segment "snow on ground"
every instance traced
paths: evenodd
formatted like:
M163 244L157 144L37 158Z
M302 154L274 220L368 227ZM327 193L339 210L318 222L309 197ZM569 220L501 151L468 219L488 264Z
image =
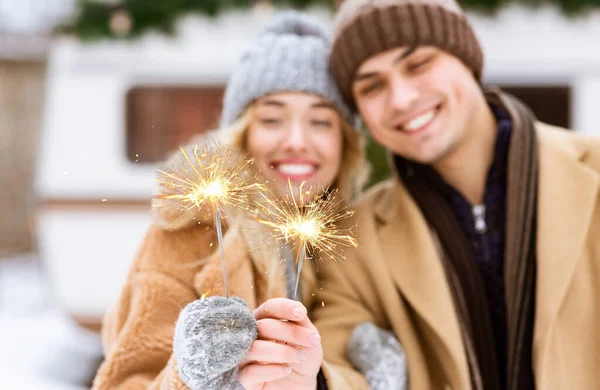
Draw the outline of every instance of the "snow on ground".
M69 317L54 306L48 293L49 289L38 262L32 256L9 259L0 259L0 375L3 384L1 388L48 390L78 390L85 389L92 378L101 360L102 354L99 336L80 327Z

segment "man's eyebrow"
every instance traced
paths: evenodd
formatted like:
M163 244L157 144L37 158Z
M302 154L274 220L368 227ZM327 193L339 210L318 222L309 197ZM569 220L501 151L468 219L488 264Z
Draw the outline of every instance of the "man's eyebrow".
M396 64L409 56L416 51L417 47L416 45L410 47L402 53L395 59L393 63Z
M409 56L413 53L414 53L417 48L417 46L411 46L400 54L395 60L394 58L393 64L396 64ZM356 75L353 81L354 83L366 80L375 77L380 73L377 72L367 72L363 73L359 73L357 76Z
M366 73L363 73L356 75L353 81L355 83L366 80L370 78L376 77L379 73L377 72L370 72Z

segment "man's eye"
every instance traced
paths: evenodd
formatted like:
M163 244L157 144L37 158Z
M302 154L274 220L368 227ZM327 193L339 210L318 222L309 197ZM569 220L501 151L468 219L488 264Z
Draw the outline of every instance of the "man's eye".
M378 90L379 89L383 87L383 83L381 82L373 82L360 89L359 93L362 95L366 95Z

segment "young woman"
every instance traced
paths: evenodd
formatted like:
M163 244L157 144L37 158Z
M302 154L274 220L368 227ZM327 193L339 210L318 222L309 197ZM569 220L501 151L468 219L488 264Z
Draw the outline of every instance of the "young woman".
M220 129L216 136L228 146L254 158L254 165L278 193L288 192L288 180L296 192L300 183L306 181L318 192L333 187L346 202L360 191L365 178L366 163L362 135L350 125L352 117L327 69L329 43L327 34L309 16L291 11L274 20L245 54L227 86ZM180 374L186 362L178 362L173 355L174 328L181 311L185 306L206 296L225 294L216 234L211 218L165 209L158 209L134 261L118 303L106 316L103 329L105 359L94 382L94 389L115 389L154 388L183 389L199 385L184 382ZM230 295L240 297L252 310L271 297L290 297L295 279L292 251L269 241L268 235L258 229L246 229L246 220L231 210L225 222L224 249ZM312 268L308 266L302 270L300 294L302 303L309 308L316 283ZM167 166L175 167L183 163L179 151L167 162ZM159 188L163 194L169 189Z

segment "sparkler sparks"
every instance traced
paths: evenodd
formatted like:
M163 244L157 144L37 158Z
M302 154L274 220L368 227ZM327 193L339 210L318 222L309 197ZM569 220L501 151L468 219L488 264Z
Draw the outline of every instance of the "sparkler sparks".
M344 229L339 226L339 222L353 215L353 211L347 208L342 207L341 201L336 198L337 192L333 191L327 195L318 197L311 196L311 191L303 191L303 183L299 188L300 198L297 202L293 195L293 188L289 182L290 193L283 200L263 194L263 201L258 203L259 211L256 221L267 226L275 238L286 243L293 242L297 245L296 261L298 268L294 299L297 298L298 283L304 260L307 252L311 258L316 257L320 260L326 259L337 260L340 256L338 247L357 246L357 242L350 229ZM308 196L314 198L308 201L304 198Z
M252 182L248 174L248 169L252 164L253 160L243 158L238 154L215 143L214 145L207 145L199 152L197 144L190 155L181 147L183 159L180 165L171 170L158 169L162 176L159 180L160 184L169 189L171 193L157 196L159 199L174 200L181 206L189 210L198 210L208 205L218 208L221 212L230 207L246 207L250 192L260 190L260 185Z
M219 244L226 294L227 298L229 296L223 250L222 225L222 219L225 209L236 208L248 209L250 193L262 190L262 185L253 181L247 172L252 163L251 159L242 158L239 154L214 143L213 145L205 145L201 151L195 146L190 156L182 147L181 150L183 159L180 158L172 169L165 170L158 169L162 176L158 180L161 185L168 190L168 193L157 196L159 207L181 207L191 212L203 210L208 206L212 212Z

